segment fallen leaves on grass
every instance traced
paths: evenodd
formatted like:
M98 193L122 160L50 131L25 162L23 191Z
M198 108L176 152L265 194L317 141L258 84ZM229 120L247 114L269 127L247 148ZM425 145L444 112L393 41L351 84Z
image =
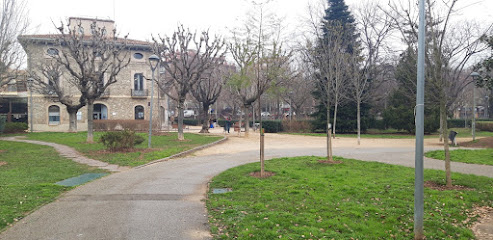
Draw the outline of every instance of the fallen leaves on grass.
M471 229L475 235L477 239L481 240L482 239L493 239L493 208L488 206L484 206L480 207L475 207L472 212L467 215L471 218L477 217L478 220L471 226Z
M453 185L452 187L448 187L439 183L431 181L427 181L424 183L424 187L429 188L435 190L441 191L450 190L461 190L470 191L474 191L475 189L464 186L458 185Z
M458 145L462 147L466 147L481 148L493 148L493 137L484 137L486 138L481 138L475 141L463 142L459 143Z
M320 160L317 162L321 163L330 164L340 164L343 162L341 161L326 160Z
M0 161L0 166L6 165L9 163L2 161Z
M270 172L266 171L265 170L264 175L265 176L261 177L261 172L252 172L248 175L256 178L268 178L275 175L275 173L274 172Z

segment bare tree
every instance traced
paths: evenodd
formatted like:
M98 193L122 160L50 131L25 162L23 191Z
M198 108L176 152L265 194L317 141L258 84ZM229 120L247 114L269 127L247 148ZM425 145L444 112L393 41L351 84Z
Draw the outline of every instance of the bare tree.
M168 94L168 96L174 99L178 104L178 140L184 140L183 127L183 116L184 104L187 95L202 78L203 74L214 66L218 65L223 61L225 53L224 42L221 38L217 36L212 39L210 37L208 31L204 31L199 34L192 32L180 25L171 37L160 37L157 39L153 39L157 47L156 52L165 62L164 66L171 82L169 85L173 88L177 95L175 96ZM162 83L159 88L164 89L165 87Z
M64 88L62 84L63 74L63 68L57 61L52 60L47 63L36 67L34 67L37 71L33 71L29 74L32 79L34 79L34 84L36 91L55 97L55 101L59 101L61 103L66 106L67 111L69 115L69 132L77 132L77 114L78 110L85 106L87 102L83 94L79 97L77 101L70 93L69 88L77 88L68 81L69 87L66 82ZM38 71L40 74L37 74Z
M70 76L67 81L78 89L82 96L80 97L87 101L88 112L87 117L88 123L87 142L93 142L93 102L100 97L110 85L117 82L117 76L123 68L127 67L130 62L130 58L128 56L126 36L122 39L116 37L116 29L112 33L108 33L105 27L97 26L96 21L91 24L90 34L86 35L80 22L74 26L67 25L65 28L63 24L57 28L60 34L57 38L56 44L61 46L61 53L52 55L53 59L68 72Z
M349 70L350 81L353 88L352 91L352 99L357 103L357 138L358 145L360 145L361 133L361 103L370 99L373 91L369 91L370 85L381 73L382 68L377 67L381 62L381 53L383 45L386 43L387 37L391 34L393 27L392 19L383 11L379 5L373 2L367 1L356 10L358 24L357 26L360 31L360 38L363 48L363 52L364 58L362 59L356 56L352 56L350 63L352 67ZM361 61L363 61L363 66L360 66Z
M330 115L331 107L335 107L334 119L336 119L337 106L345 89L344 86L347 81L347 71L351 54L346 51L346 46L343 45L344 37L342 33L343 28L340 24L334 23L328 24L326 23L320 24L312 9L310 13L311 18L310 22L315 38L314 40L308 39L306 41L304 55L306 61L310 62L315 70L313 75L317 79L316 84L316 88L320 97L320 101L326 107L327 130L327 156L329 161L332 161L331 136L331 131L336 126L331 126ZM324 26L320 29L320 25Z
M26 33L29 23L25 9L25 2L21 0L3 0L0 12L0 88L11 80L17 78L19 73L18 71L22 64L25 57L24 51L17 41L18 36Z
M315 83L312 77L307 69L310 67L305 63L301 63L301 67L297 70L295 74L290 81L285 84L285 90L282 94L284 101L288 102L292 110L291 114L295 113L297 119L300 118L302 112L302 108L309 102L312 100L311 96L311 92L313 91Z
M203 78L191 89L192 94L197 101L201 103L202 111L202 128L199 133L208 133L210 119L209 108L212 105L217 101L222 91L223 85L224 85L230 70L228 69L229 65L221 64L222 65L213 66L210 73L205 73Z
M487 30L491 28L490 24L486 30L482 31L477 28L473 31L469 26L461 25L452 21L457 11L456 10L458 0L447 0L439 2L437 1L426 0L427 35L428 33L426 61L428 78L427 85L432 88L431 104L438 105L440 109L441 131L444 135L448 131L447 124L447 116L450 108L453 104L464 87L471 83L472 79L468 79L467 65L473 56L485 49L485 46L481 44L480 38ZM417 13L416 7L409 1L407 7L401 3L390 3L390 9L386 12L394 21L394 25L401 33L406 44L410 47L415 48L418 34ZM448 188L452 186L450 163L449 145L448 141L444 141L446 180Z

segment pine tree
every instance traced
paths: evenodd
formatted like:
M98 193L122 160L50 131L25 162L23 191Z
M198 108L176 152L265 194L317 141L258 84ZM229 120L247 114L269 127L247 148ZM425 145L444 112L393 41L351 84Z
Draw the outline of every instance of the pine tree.
M331 32L327 30L335 27L342 27L342 33L344 36L343 41L343 45L346 45L347 53L353 54L354 50L358 48L359 45L358 40L359 35L357 34L356 29L355 20L344 1L345 0L328 0L328 7L325 11L325 15L323 18L323 22L325 26L323 26L324 36L325 41L329 38L328 35Z
M359 44L358 40L359 36L356 31L355 20L344 1L345 0L328 0L328 7L325 11L325 15L323 19L321 28L323 33L322 39L318 41L319 54L324 54L324 50L321 49L333 48L333 44L341 44L341 49L345 49L345 52L350 55L359 54ZM318 87L313 93L314 98L318 100L319 104L316 108L318 110L312 116L316 118L314 126L315 129L319 129L323 126L326 126L327 120L326 111L327 113L326 106L331 104L326 104L331 101L327 99L326 91L331 91L320 86L327 86L327 81L332 81L332 79L326 79L323 72L326 71L319 66L319 69L322 74L317 77L319 82ZM333 34L342 34L342 41L335 43L331 40L334 39ZM330 56L323 59L331 60Z

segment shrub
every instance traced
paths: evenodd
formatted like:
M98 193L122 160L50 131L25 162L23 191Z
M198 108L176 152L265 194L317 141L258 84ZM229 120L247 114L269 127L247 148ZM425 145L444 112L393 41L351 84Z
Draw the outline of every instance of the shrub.
M263 121L262 122L262 126L264 129L266 134L267 133L275 133L283 131L282 124L282 122L278 120L265 120Z
M374 118L370 118L368 124L369 122L369 126L368 128L374 129L385 130L387 128L383 119L379 120L378 120Z
M6 116L2 115L0 115L0 133L3 133L5 126L6 120Z
M145 120L126 120L117 119L113 120L94 120L94 125L93 127L95 131L119 131L123 129L129 129L135 131L148 131L149 123L149 121ZM154 121L153 124L153 129L158 129L158 125L159 125L158 121Z
M470 127L471 125L471 119L466 120L462 119L448 119L447 122L447 127L450 128L459 128Z
M493 132L493 122L477 122L476 125L478 130L484 131Z
M286 120L282 122L282 127L283 131L290 132L303 133L307 132L311 132L311 121L305 120L296 120L288 121L290 120Z
M131 149L136 145L141 144L145 139L141 136L137 135L134 131L128 130L122 130L124 131L111 132L107 132L105 133L101 136L99 141L108 149L112 151L114 151L126 149Z
M183 119L183 124L186 125L193 126L197 126L199 122L199 120L197 119ZM177 118L176 121L178 120Z
M27 123L19 122L6 122L4 128L4 133L17 133L24 132L28 129L28 125Z

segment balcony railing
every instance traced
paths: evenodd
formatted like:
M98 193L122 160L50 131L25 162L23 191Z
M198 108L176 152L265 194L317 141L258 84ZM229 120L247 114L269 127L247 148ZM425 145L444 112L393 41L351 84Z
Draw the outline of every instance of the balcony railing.
M148 90L146 89L139 90L133 89L131 89L131 96L134 98L147 98L148 94Z

